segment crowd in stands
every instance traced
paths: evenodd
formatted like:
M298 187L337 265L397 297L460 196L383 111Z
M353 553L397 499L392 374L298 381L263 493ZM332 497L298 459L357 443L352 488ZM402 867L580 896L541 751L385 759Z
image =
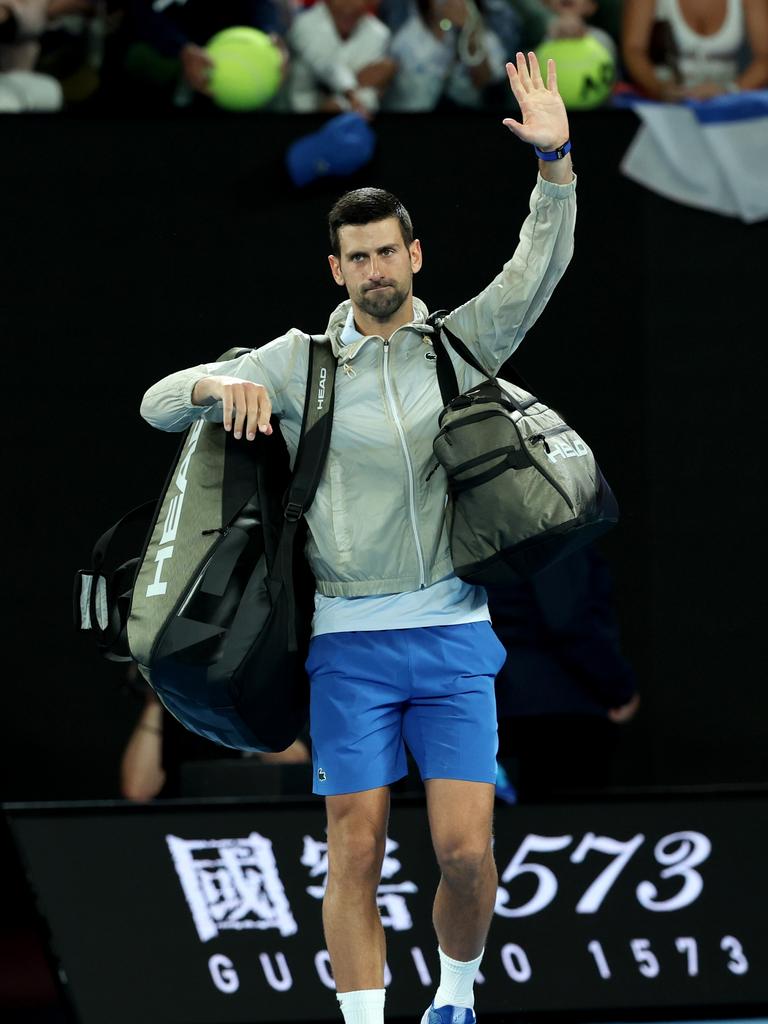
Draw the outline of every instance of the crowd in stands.
M252 26L269 35L282 54L282 84L266 109L301 112L354 110L370 118L378 109L400 111L492 107L514 103L505 84L504 64L519 50L535 49L547 41L593 37L604 49L617 77L648 98L674 102L689 97L704 99L736 90L768 88L768 0L215 0L0 0L0 112L59 109L89 103L187 106L207 103L213 62L205 47L209 38L228 25Z

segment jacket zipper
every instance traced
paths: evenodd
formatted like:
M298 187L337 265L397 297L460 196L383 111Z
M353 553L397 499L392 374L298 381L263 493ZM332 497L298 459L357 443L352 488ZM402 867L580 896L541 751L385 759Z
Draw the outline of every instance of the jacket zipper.
M415 499L415 482L413 468L403 428L398 416L390 384L388 360L389 348L389 340L384 340L384 368L385 386L390 409L400 438L403 451L405 455L408 472L411 521L416 547L420 570L420 589L425 587L425 565L417 525Z

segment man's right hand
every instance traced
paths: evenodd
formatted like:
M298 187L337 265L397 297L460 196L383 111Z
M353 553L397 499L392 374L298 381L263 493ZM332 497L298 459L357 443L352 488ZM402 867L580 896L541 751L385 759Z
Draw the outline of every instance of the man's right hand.
M272 410L271 402L265 387L239 378L223 376L201 378L195 385L192 394L192 404L199 406L209 405L216 401L222 401L223 425L226 430L233 430L235 439L240 439L245 428L247 440L254 440L257 431L269 436L274 432L269 422Z

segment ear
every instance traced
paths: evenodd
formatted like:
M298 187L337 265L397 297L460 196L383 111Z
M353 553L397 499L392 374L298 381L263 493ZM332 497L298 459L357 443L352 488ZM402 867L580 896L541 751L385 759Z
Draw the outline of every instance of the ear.
M345 283L338 258L334 255L330 254L328 257L329 264L334 280L337 285L343 286Z
M423 259L420 240L416 238L409 247L409 251L412 270L413 273L418 273L422 265Z

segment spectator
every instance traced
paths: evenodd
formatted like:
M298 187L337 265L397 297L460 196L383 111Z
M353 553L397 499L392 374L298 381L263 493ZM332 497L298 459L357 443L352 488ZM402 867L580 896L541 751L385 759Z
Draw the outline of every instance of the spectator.
M510 0L483 0L483 12L486 23L496 34L502 43L506 59L514 61L516 53L522 49L521 35L522 19L516 8ZM382 0L377 13L394 35L418 9L416 0ZM538 0L530 1L538 4Z
M398 31L392 42L391 53L397 63L397 71L384 101L385 109L401 111L427 111L435 109L440 103L466 108L478 108L483 105L489 88L505 79L505 53L499 37L485 23L479 10L471 0L418 0L418 9Z
M141 802L160 797L177 797L183 794L181 782L181 769L184 762L197 761L231 760L243 756L252 756L263 764L310 764L311 760L305 739L300 738L284 751L249 755L214 744L188 731L164 709L152 691L147 688L144 698L144 706L123 753L120 768L120 791L125 799Z
M729 92L762 88L768 85L768 4L764 0L686 0L684 9L678 0L626 0L622 32L622 48L624 64L631 80L649 98L673 102L686 98L707 99ZM739 56L746 42L753 58L745 69L739 73Z
M621 24L624 4L624 0L596 0L594 13L587 18L589 24L605 31L613 41L614 45L618 48L621 36Z
M286 29L284 9L274 0L184 0L129 0L126 31L134 46L127 58L128 65L134 73L141 74L140 68L144 69L146 80L154 79L160 84L166 79L168 62L178 61L184 86L193 93L208 95L209 78L213 63L204 47L211 37L225 28L237 25L254 27L268 34L288 57L281 34Z
M40 39L47 24L49 0L1 0L0 5L0 113L38 111L56 111L62 106L62 92L59 83L52 77L35 71L40 51Z
M603 45L616 61L618 55L618 48L608 32L598 27L588 24L588 19L597 13L598 7L596 0L546 0L547 6L554 16L547 24L544 40L581 38L588 34Z
M548 8L543 0L510 0L520 21L520 30L521 36L520 47L523 51L534 50L545 37L549 24L555 17L554 13Z
M42 41L42 49L38 65L39 69L54 76L61 84L65 104L69 107L95 98L101 87L101 78L108 39L119 27L122 14L121 0L50 0L48 7L48 26Z
M521 799L541 798L558 789L602 786L610 781L611 761L618 725L633 718L639 704L635 674L620 650L618 626L613 606L611 576L605 561L593 547L582 550L518 585L487 588L494 629L508 652L506 661L496 680L500 760L513 759L517 772L510 772Z
M284 99L289 109L299 112L319 111L332 113L353 110L369 118L378 108L381 94L388 84L395 70L395 63L386 55L390 39L390 31L371 11L377 5L361 0L327 0L318 3L296 17L288 33L288 40L293 59L286 86Z
M522 50L535 49L546 38L564 38L562 31L558 31L557 23L568 13L569 3L553 6L546 0L509 0L520 22L521 46ZM582 16L590 26L602 29L613 41L615 48L619 42L623 0L593 0L591 13Z

